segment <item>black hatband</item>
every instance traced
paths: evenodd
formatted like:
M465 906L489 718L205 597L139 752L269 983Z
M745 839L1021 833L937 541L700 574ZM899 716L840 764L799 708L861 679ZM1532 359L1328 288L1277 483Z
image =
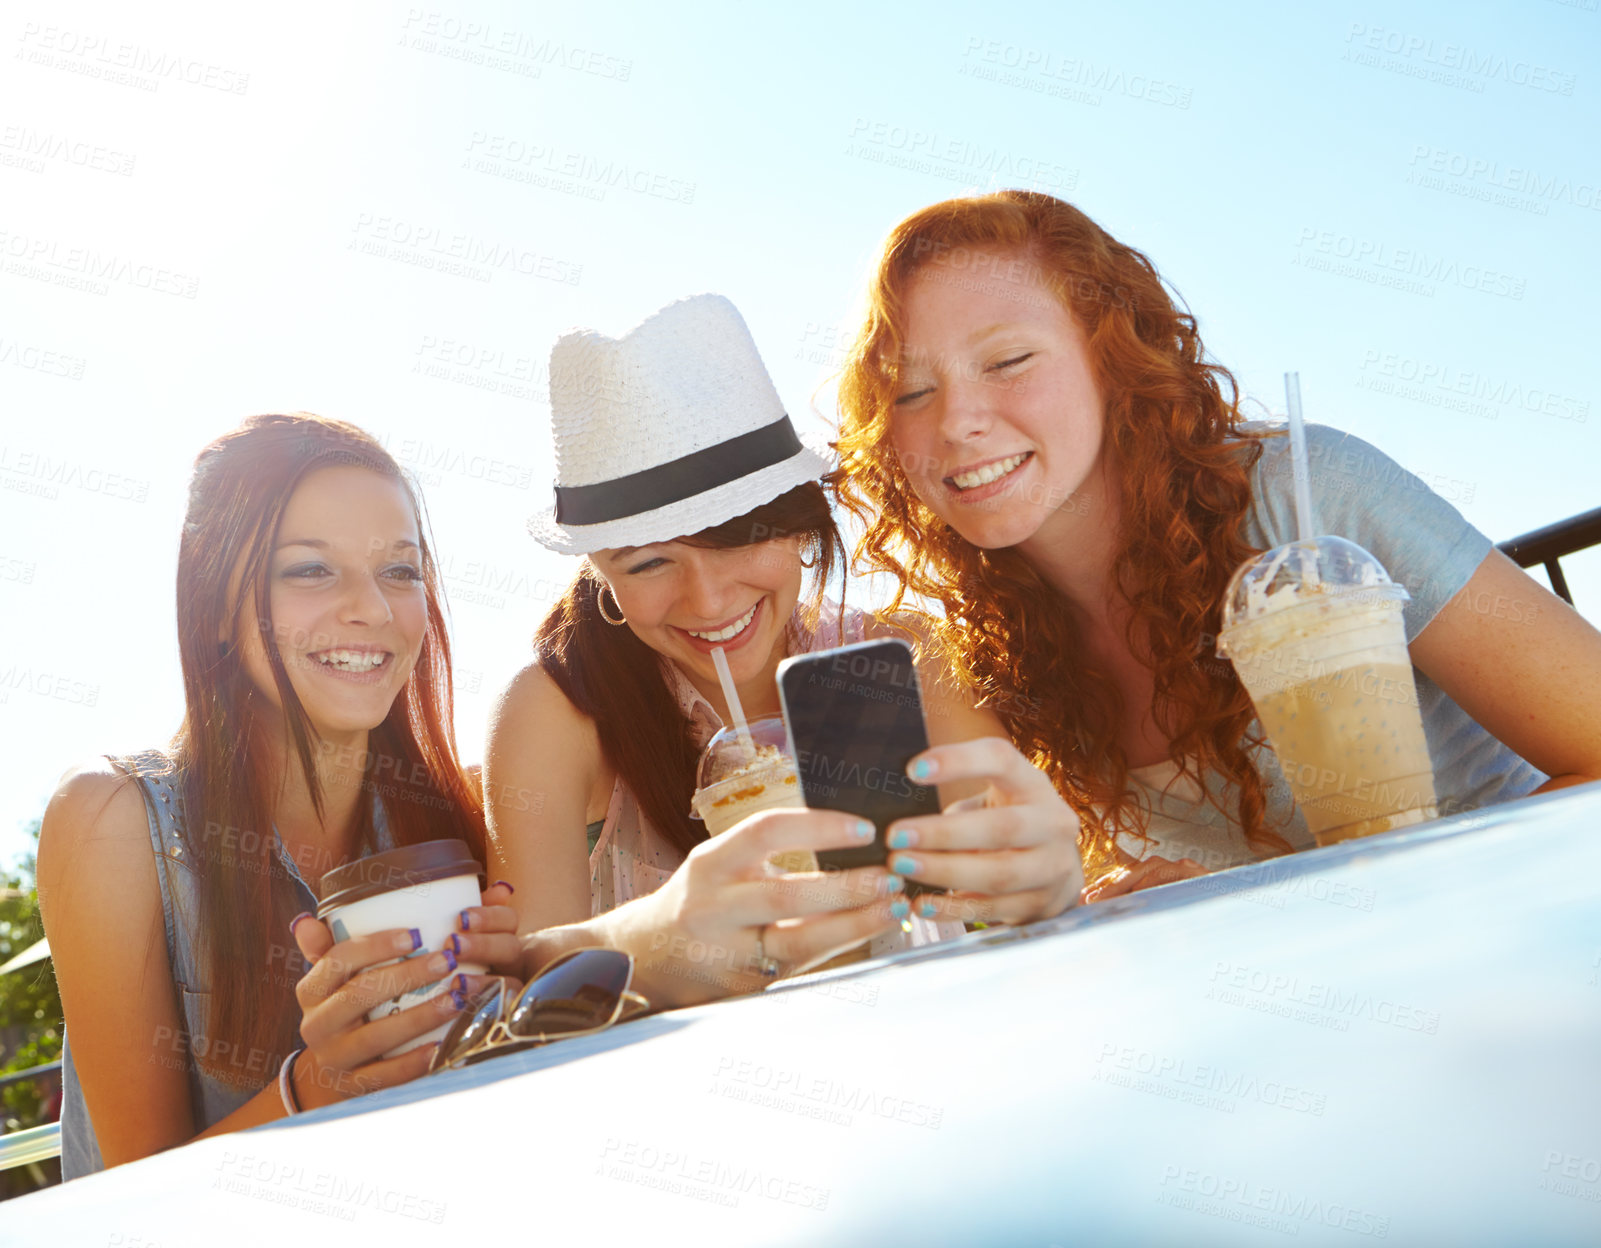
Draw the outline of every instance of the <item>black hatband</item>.
M564 525L595 525L648 512L701 494L783 461L804 450L787 415L773 423L655 467L603 482L582 486L556 487L555 520Z

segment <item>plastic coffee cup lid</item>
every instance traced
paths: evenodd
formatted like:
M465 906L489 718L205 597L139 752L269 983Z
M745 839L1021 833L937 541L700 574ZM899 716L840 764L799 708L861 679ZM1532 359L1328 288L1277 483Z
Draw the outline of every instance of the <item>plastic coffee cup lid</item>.
M1338 601L1365 600L1375 603L1405 601L1410 597L1404 587L1393 580L1375 556L1350 540L1330 535L1283 545L1251 558L1236 571L1225 593L1222 621L1223 631L1272 616L1289 609Z
M787 728L782 717L770 716L753 719L748 725L751 738L759 750L755 758L746 750L736 730L731 726L720 729L709 741L702 754L698 768L696 790L708 789L764 756L777 760L777 754L787 755ZM762 747L771 747L771 751L764 751Z
M485 871L463 840L445 839L405 846L368 856L325 873L320 880L318 918L325 918L336 909L388 892L469 874L485 879Z

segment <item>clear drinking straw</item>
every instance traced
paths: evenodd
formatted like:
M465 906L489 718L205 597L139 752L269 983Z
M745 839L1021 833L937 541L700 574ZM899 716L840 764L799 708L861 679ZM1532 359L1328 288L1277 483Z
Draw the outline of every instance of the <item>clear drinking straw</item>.
M1299 540L1307 543L1316 536L1314 515L1310 495L1310 482L1308 456L1302 412L1298 372L1286 372L1285 377L1287 407L1293 462L1293 481Z
M719 646L712 649L712 656L736 732L743 748L754 758L756 750L731 673L724 649Z

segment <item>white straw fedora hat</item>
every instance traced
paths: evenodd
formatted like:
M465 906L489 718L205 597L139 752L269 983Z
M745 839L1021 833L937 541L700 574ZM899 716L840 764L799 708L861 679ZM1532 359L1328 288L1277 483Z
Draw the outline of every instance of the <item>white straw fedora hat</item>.
M726 297L706 293L671 304L616 340L588 329L562 336L552 348L549 371L556 478L554 511L530 518L529 533L551 550L574 554L675 539L733 519L806 482L817 480L829 467L823 443L805 444L797 436L741 314Z

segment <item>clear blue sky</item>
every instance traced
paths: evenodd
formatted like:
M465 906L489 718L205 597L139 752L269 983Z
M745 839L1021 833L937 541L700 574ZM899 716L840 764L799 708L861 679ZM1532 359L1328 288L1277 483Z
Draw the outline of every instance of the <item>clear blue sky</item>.
M1282 372L1299 369L1309 418L1350 428L1425 477L1490 535L1503 538L1598 505L1597 240L1601 235L1601 163L1596 142L1601 26L1596 0L1460 4L786 5L280 4L242 16L218 8L26 2L6 5L0 29L0 725L10 776L0 801L0 862L11 859L62 770L78 758L165 742L182 713L171 597L187 469L200 445L250 412L306 408L366 425L421 474L454 609L464 751L478 758L490 698L527 657L536 620L573 568L524 536L523 520L551 497L543 364L556 334L578 324L618 333L667 301L706 289L727 293L743 310L791 411L806 413L834 359L876 242L907 211L960 191L1025 184L1066 196L1154 260L1196 311L1207 345L1269 409L1282 410ZM1568 564L1578 603L1601 618L1601 551ZM441 272L454 250L479 273Z

